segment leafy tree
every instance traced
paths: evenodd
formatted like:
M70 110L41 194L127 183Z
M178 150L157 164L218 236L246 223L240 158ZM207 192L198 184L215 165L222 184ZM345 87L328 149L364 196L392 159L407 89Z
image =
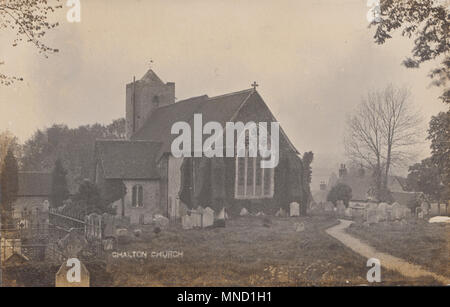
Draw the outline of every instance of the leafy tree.
M84 179L92 177L92 166L94 163L94 147L96 139L114 139L125 135L120 131L125 130L125 121L120 119L114 121L111 125L105 126L98 124L82 126L71 129L64 125L56 125L44 130L37 130L33 136L23 144L22 169L30 171L49 171L54 167L56 159L60 158L67 171L67 180L70 187L82 183Z
M2 225L4 225L8 228L12 221L12 203L16 200L18 191L18 164L16 159L14 156L12 149L9 149L5 158L5 161L2 168L1 177L1 209Z
M313 161L314 157L313 151L309 151L304 153L302 158L303 174L302 184L303 184L304 195L301 208L300 207L301 213L302 215L306 215L307 205L311 200L312 198L310 187L310 185L312 178L312 169L311 165Z
M7 0L0 2L0 28L12 31L16 35L11 45L14 47L23 42L29 43L36 47L39 53L46 57L52 53L58 52L58 50L47 46L42 40L47 31L56 27L58 23L49 21L49 15L57 9L62 8L61 0L32 0L28 1L18 0ZM9 85L16 81L21 81L24 79L14 76L10 76L0 73L0 84L5 85ZM5 63L0 61L0 65Z
M87 215L91 213L96 213L100 214L107 213L113 213L112 208L102 199L100 191L98 187L87 179L86 178L79 187L78 193L74 197L74 205L78 207L79 210Z
M427 139L431 141L431 151L432 155L431 158L433 162L437 167L442 185L447 188L445 193L441 196L446 200L450 199L449 191L450 183L450 140L450 111L445 112L441 112L437 115L433 116L429 124L428 135Z
M418 163L417 163L409 167L409 173L407 177L407 189L418 192L422 192L429 197L434 200L439 200L441 192L443 192L444 187L441 183L439 173L439 169L436 165L431 158L427 158Z
M450 78L450 38L449 33L450 17L448 8L445 1L427 0L380 0L380 18L375 18L370 25L376 27L376 31L374 37L376 43L380 44L384 44L386 40L392 38L391 34L400 28L402 36L409 38L414 37L414 46L412 50L412 56L405 59L402 63L409 68L417 68L422 63L442 57L441 65L430 72L429 77L433 79L432 84L445 87ZM450 90L447 86L440 98L446 103L450 103Z
M352 189L348 185L341 183L339 183L331 189L327 196L327 201L331 201L334 205L337 205L337 201L339 200L343 201L345 206L348 207L350 201L352 197Z
M52 173L52 183L51 192L50 205L55 208L61 206L64 200L68 199L69 195L69 192L66 178L67 172L64 168L60 159L57 159L54 167Z

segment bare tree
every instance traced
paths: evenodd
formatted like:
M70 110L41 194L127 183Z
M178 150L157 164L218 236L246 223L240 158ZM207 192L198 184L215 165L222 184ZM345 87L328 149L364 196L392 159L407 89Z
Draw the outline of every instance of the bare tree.
M368 93L367 97L362 101L353 115L347 121L347 133L344 141L346 153L351 160L357 163L361 163L366 167L373 171L375 196L380 200L386 200L388 179L392 166L404 166L413 156L412 146L421 142L420 133L421 118L418 113L414 111L409 101L410 93L407 88L397 88L390 85L382 90Z

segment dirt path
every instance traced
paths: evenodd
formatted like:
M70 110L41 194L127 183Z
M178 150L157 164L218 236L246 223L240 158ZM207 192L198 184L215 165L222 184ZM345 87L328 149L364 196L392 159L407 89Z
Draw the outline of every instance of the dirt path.
M367 258L375 258L379 259L382 267L392 270L395 270L407 277L417 278L421 276L431 276L438 281L446 285L450 285L450 279L429 271L418 265L412 264L404 260L385 253L379 252L377 250L345 232L345 229L354 222L340 219L340 224L331 227L326 230L327 233L341 242L355 252Z

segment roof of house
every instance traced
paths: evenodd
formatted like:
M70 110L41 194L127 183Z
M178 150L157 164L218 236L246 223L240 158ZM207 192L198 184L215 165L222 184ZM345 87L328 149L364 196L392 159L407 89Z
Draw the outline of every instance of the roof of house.
M51 193L51 181L52 183L51 173L47 172L18 172L18 196L49 196Z
M97 158L101 162L103 173L105 179L158 179L160 176L157 165L156 160L157 155L161 148L161 143L153 141L140 141L118 140L98 140L96 143L96 150Z
M399 203L401 205L409 206L413 204L417 199L418 201L419 196L423 194L424 193L418 192L409 192L393 191L395 192L391 192L391 194L395 202Z

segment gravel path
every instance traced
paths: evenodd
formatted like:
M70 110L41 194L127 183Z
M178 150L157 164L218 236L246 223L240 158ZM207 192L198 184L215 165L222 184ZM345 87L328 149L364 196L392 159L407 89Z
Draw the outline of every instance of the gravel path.
M366 258L376 258L381 262L381 266L391 270L395 270L407 277L416 278L423 276L431 276L436 280L445 285L450 285L450 279L441 275L429 271L418 265L410 263L402 259L378 251L372 247L362 242L358 239L345 232L345 229L351 225L354 222L346 220L340 220L340 224L331 227L326 230L327 233L341 242L349 248Z

